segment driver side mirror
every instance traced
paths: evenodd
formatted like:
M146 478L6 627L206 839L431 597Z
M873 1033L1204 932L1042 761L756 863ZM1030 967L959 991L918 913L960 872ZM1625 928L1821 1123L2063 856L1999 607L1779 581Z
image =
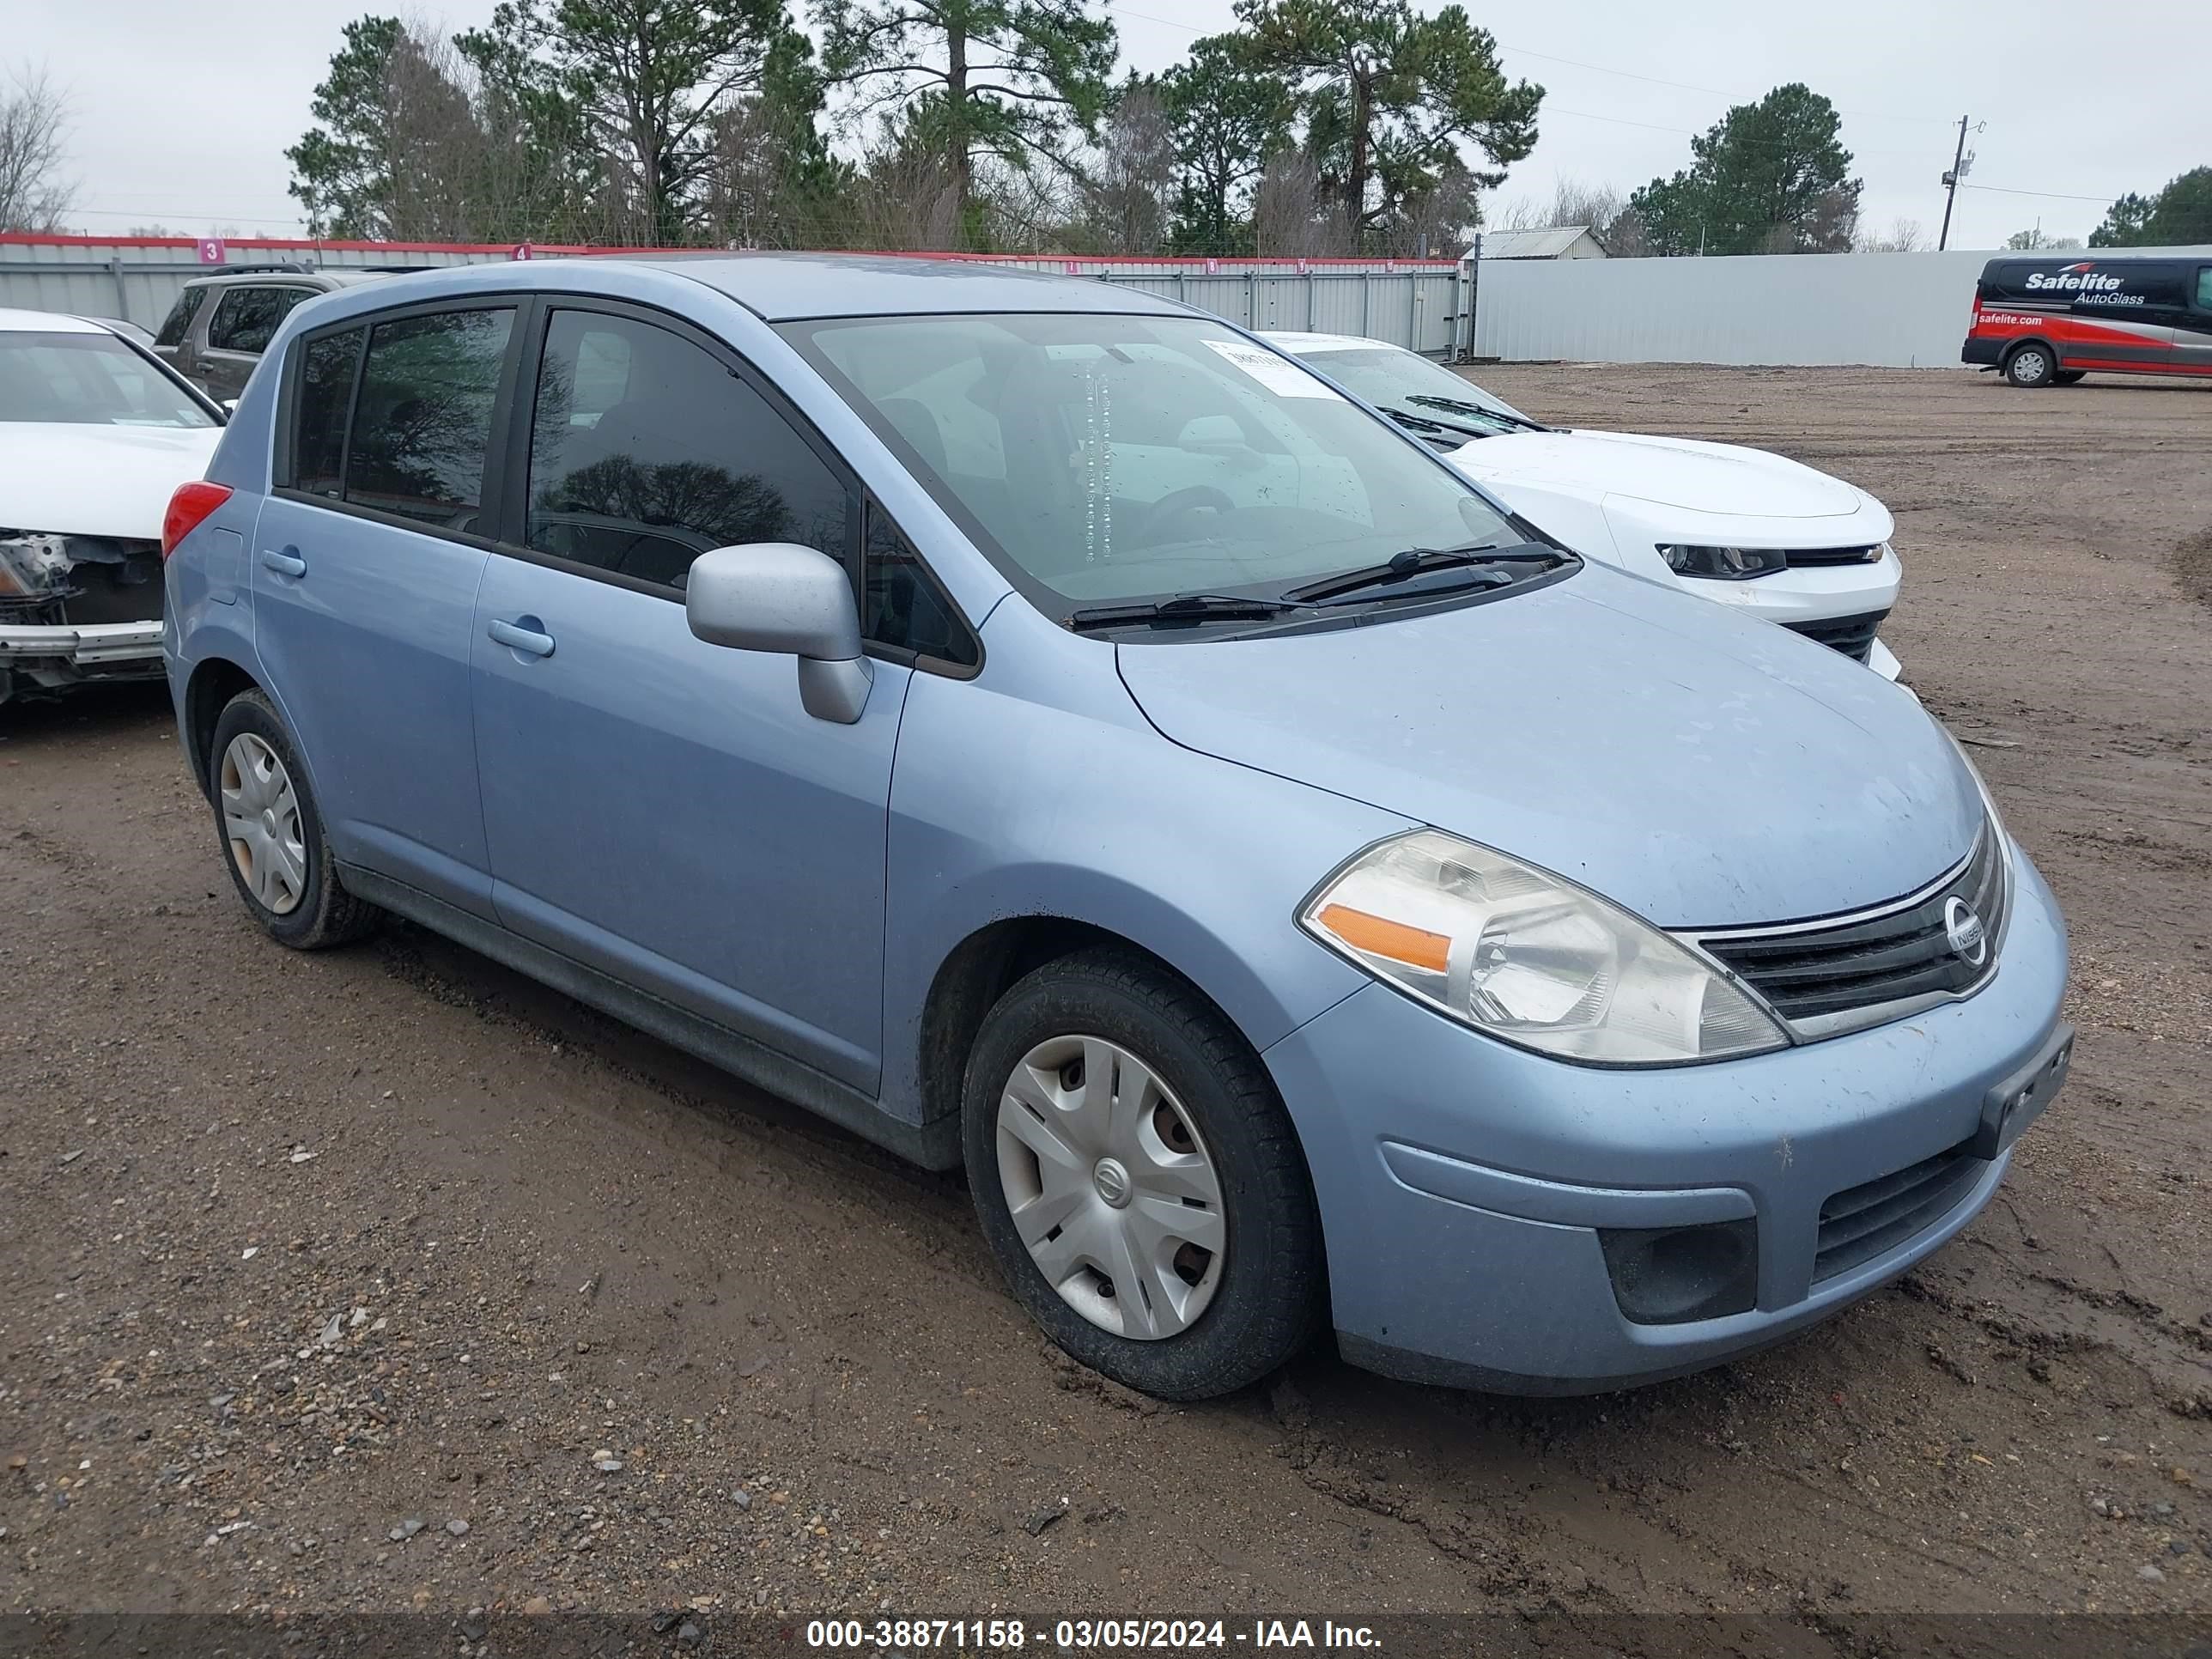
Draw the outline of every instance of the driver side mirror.
M860 720L872 684L872 668L863 652L859 615L851 581L842 564L814 549L790 543L763 543L719 548L699 555L690 564L684 600L691 633L708 643L738 649L796 655L802 706L812 717L849 725Z

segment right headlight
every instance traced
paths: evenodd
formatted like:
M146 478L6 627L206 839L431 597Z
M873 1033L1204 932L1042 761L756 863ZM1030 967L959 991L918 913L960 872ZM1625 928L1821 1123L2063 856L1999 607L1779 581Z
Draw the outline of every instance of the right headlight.
M1656 549L1674 574L1698 579L1737 580L1748 580L1787 568L1788 555L1782 550L1705 545L1662 544Z
M1303 907L1300 923L1321 942L1446 1016L1504 1040L1571 1061L1614 1066L1667 1066L1743 1055L1784 1047L1789 1040L1772 1018L1726 976L1658 927L1545 871L1439 830L1414 831L1363 852L1329 878Z

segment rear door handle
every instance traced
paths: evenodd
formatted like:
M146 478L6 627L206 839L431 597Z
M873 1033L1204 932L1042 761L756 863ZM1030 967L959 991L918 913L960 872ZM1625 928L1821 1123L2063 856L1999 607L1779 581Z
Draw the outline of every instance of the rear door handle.
M514 623L495 620L489 624L488 634L492 640L516 650L543 658L553 654L556 641L551 635Z
M281 574L295 577L305 576L307 568L307 562L291 550L279 550L264 549L260 554L260 562L265 568Z

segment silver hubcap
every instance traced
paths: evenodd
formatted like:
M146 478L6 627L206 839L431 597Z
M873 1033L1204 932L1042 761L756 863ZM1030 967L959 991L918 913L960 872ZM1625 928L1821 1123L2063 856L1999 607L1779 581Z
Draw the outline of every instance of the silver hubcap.
M287 770L270 744L248 732L236 736L225 749L221 766L220 793L226 837L234 864L247 889L265 908L276 915L288 914L300 903L307 884L306 860L297 798Z
M1102 1038L1070 1036L1041 1042L1022 1059L1005 1086L997 1117L996 1147L1000 1178L1015 1226L1039 1270L1068 1304L1095 1325L1119 1335L1148 1341L1174 1336L1199 1319L1217 1291L1225 1257L1226 1231L1218 1177L1193 1122L1154 1073L1132 1053Z
M2045 374L2047 365L2043 353L2031 349L2021 353L2018 361L2018 372L2023 379L2039 379Z

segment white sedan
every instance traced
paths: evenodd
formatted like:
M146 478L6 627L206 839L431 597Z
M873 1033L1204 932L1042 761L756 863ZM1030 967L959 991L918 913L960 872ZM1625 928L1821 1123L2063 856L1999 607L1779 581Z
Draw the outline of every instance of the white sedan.
M163 585L160 537L170 496L179 484L202 477L222 430L222 410L112 325L57 313L0 309L0 699L58 691L89 680L161 677Z
M1447 453L1455 468L1546 531L1590 558L1735 606L1841 650L1894 680L1900 665L1876 634L1898 598L1902 569L1890 544L1894 520L1881 502L1851 484L1777 455L1748 447L1657 436L1547 428L1439 364L1401 348L1360 337L1273 331L1263 337Z

